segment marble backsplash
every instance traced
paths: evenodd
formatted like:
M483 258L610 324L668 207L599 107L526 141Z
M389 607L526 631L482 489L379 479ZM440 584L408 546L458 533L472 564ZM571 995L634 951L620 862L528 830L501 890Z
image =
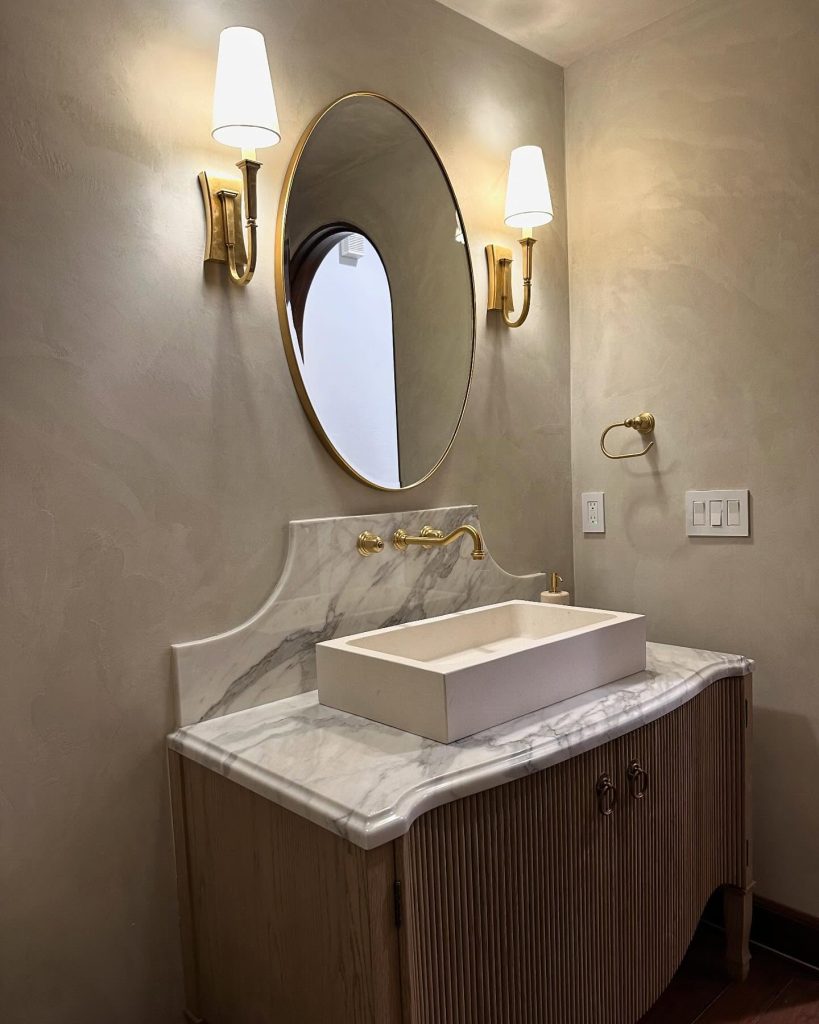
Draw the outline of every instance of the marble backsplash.
M173 645L172 653L178 725L188 725L316 689L315 643L328 639L510 599L536 599L545 586L544 573L515 577L498 566L488 551L484 561L473 561L468 537L445 548L395 551L390 539L399 526L416 535L426 523L446 532L465 522L480 528L476 506L463 506L429 510L296 521L290 522L288 555L282 575L266 603L245 624L213 637ZM356 538L366 529L384 538L385 551L365 559L356 552Z

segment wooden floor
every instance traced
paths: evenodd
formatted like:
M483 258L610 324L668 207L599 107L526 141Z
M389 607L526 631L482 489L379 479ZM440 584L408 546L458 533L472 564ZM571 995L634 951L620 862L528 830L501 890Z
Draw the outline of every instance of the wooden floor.
M651 1010L641 1019L640 1024L749 1024L756 1022L767 1024L819 1024L819 973L752 945L751 974L745 983L732 983L726 980L722 961L723 935L716 929L703 925L699 930L677 974L664 994Z

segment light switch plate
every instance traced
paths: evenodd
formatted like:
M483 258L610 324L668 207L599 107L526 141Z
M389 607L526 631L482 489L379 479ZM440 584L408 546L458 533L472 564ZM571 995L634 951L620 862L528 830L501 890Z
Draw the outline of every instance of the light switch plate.
M584 492L581 497L583 533L605 533L605 497L604 492Z
M724 537L737 536L746 537L750 535L749 509L749 491L745 489L726 490L687 491L685 498L685 510L686 532L689 537Z

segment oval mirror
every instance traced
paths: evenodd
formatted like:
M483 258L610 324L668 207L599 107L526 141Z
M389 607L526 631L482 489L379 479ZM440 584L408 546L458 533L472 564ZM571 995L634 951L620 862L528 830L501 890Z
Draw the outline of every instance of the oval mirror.
M367 93L342 97L314 119L297 148L287 174L281 203L277 259L277 294L282 334L290 370L305 411L326 448L341 466L362 482L386 491L407 488L422 482L438 467L452 444L464 410L471 377L474 351L474 297L472 271L462 219L449 179L427 136L405 110L383 97Z

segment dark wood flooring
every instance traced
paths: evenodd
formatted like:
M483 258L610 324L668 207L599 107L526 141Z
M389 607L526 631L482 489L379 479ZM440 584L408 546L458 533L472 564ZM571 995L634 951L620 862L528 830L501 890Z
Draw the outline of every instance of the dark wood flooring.
M663 996L641 1020L640 1024L750 1024L819 1024L819 972L785 959L753 945L750 976L744 983L732 983L726 979L723 961L723 934L713 927L701 925L680 968Z

